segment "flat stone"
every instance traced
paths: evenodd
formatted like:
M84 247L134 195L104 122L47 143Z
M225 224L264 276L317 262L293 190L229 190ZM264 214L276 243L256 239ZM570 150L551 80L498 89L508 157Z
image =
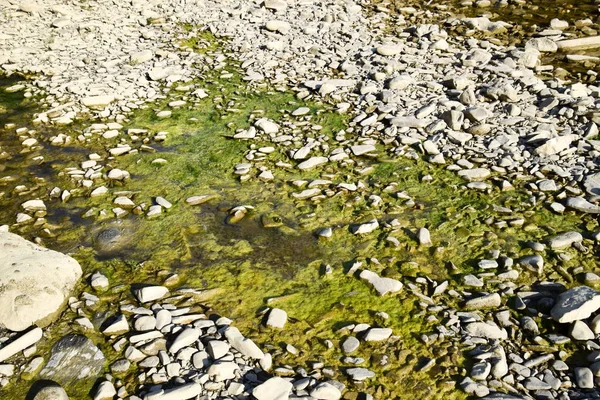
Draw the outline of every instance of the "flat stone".
M252 390L252 395L258 400L287 400L293 389L293 384L289 381L280 377L272 377Z
M194 399L202 393L203 389L201 385L195 382L190 382L179 386L164 390L162 389L157 392L153 392L147 395L144 399L147 400L183 400Z
M269 313L266 323L266 326L272 328L283 329L287 321L287 314L283 309L273 308Z
M176 354L179 350L192 344L197 341L201 334L201 330L193 328L186 328L179 333L169 348L169 352L172 354Z
M376 147L373 145L354 145L356 146L351 146L351 150L355 156L358 156L376 151Z
M464 179L470 181L479 181L484 180L490 177L492 173L488 169L482 168L476 168L463 170L458 171L458 175Z
M491 293L493 294L486 295L479 297L470 299L465 302L464 309L466 310L470 310L493 309L499 307L501 304L501 296L497 293Z
M210 195L201 195L188 197L186 200L186 204L191 205L189 206L199 205L204 203L217 197L218 196L214 195L208 194Z
M357 350L360 345L360 344L359 340L355 337L354 336L350 336L344 340L341 345L342 351L346 354L350 354Z
M341 391L335 386L329 383L325 382L321 382L314 387L310 392L311 397L317 400L339 400L342 395Z
M367 270L363 270L360 274L360 278L370 283L380 296L384 296L385 294L398 292L402 290L403 284L399 281L391 278L381 277L375 273L371 271Z
M551 238L548 241L549 246L553 249L563 249L569 247L574 243L578 243L583 241L583 236L579 232L575 232L571 231L572 232L566 232Z
M43 331L38 327L34 328L20 334L15 338L3 344L2 348L0 348L0 362L4 361L16 354L33 345L39 341L42 337Z
M370 328L364 336L363 339L367 342L374 342L386 340L391 336L393 332L391 328Z
M162 298L166 296L169 292L168 288L161 286L148 286L133 290L134 294L140 303L145 303L157 300Z
M593 214L600 214L600 206L593 204L589 202L585 199L581 197L569 197L565 202L565 206L567 207L581 212Z
M243 336L237 328L231 326L226 329L224 333L231 346L239 352L244 356L254 359L262 359L264 355L263 351L250 339Z
M21 331L29 327L34 323L42 327L53 321L62 310L73 288L82 275L81 267L76 260L64 254L41 247L26 240L17 235L7 232L0 232L0 299L0 325L14 331Z
M501 340L507 339L507 331L495 325L490 324L483 322L474 322L467 325L465 329L469 335L477 337L484 337L482 338Z
M586 286L580 286L567 290L559 295L550 313L553 319L561 323L568 323L588 318L594 312L600 308L600 292Z
M101 96L94 96L86 97L81 100L81 103L85 106L92 109L98 109L103 110L104 108L115 100L115 97L111 95L103 95Z
M348 376L352 379L356 381L363 381L367 379L372 378L376 376L375 372L369 370L365 368L350 368L345 371Z
M379 228L379 224L377 220L378 219L374 219L370 221L369 222L358 225L354 228L353 233L356 235L361 234L365 234L373 232L375 229Z
M308 170L320 165L327 163L329 161L327 157L317 156L316 157L312 157L298 164L297 168L301 170Z
M402 46L400 45L381 45L376 48L376 52L381 55L386 56L391 56L399 54L402 50Z

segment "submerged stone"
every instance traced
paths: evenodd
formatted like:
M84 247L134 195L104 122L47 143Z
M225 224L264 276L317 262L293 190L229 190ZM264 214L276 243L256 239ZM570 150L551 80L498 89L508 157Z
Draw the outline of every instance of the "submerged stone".
M53 380L67 387L81 380L98 376L103 369L105 359L104 355L96 345L90 340L86 336L71 334L60 339L53 347L48 361L40 373L41 378Z

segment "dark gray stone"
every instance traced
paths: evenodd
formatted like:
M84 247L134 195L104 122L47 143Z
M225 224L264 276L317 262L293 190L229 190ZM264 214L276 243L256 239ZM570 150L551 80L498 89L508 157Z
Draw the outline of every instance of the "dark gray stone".
M40 378L53 380L64 386L68 386L78 381L83 379L96 377L102 372L105 360L105 357L98 347L89 339L86 336L70 334L62 338L53 346L50 357L48 361L40 373Z

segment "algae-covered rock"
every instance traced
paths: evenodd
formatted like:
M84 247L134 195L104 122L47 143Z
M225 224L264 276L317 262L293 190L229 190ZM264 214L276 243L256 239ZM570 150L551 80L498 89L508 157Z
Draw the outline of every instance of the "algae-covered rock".
M96 377L103 369L105 357L101 350L88 338L81 335L70 334L60 339L52 348L50 358L40 373L41 378L54 380L64 386L68 386L84 379Z

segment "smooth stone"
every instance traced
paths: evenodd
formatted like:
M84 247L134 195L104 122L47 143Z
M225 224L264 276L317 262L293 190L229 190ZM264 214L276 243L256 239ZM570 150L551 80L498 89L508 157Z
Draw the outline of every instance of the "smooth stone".
M574 374L576 383L579 388L584 389L594 389L594 377L591 370L585 367L581 368L575 368Z
M208 368L207 375L214 377L215 381L220 382L230 379L235 378L236 374L235 374L240 368L237 363L233 362L223 361L217 361Z
M359 225L354 228L353 232L355 235L362 234L367 234L372 232L379 227L379 223L378 223L377 219L374 219L370 221Z
M33 329L27 331L20 334L15 338L9 341L4 343L2 348L0 348L0 362L4 361L16 354L33 345L41 339L43 334L42 330L38 327L34 327Z
M565 206L567 207L581 212L595 214L600 214L600 206L593 204L589 202L585 199L581 197L569 197L565 202Z
M305 161L304 161L297 165L297 168L301 170L308 170L328 162L329 161L327 157L318 156L316 157L312 157Z
M559 295L550 313L553 319L561 323L567 323L588 318L594 312L600 308L600 292L586 286L580 286L567 290Z
M59 385L54 383L43 387L37 391L33 397L30 398L33 400L69 400L69 397L66 391Z
M391 328L370 328L364 336L363 340L367 342L374 342L386 340L391 336L393 332Z
M293 388L293 384L289 381L280 377L272 377L263 383L259 385L252 390L252 396L259 400L288 400Z
M145 396L143 400L183 400L194 399L202 393L203 389L201 385L195 382L190 382L180 386L174 387L169 389L163 390L162 389L157 392L152 392Z
M169 292L168 288L161 286L148 286L133 290L134 294L140 303L145 303L160 299L166 296Z
M244 356L254 359L262 359L264 355L263 351L250 339L243 336L237 328L229 326L224 332L225 336L232 347L239 352Z
M403 284L399 281L391 278L381 277L375 273L371 271L367 270L363 270L360 274L360 278L370 283L380 296L383 296L388 293L394 293L398 292L402 290Z
M583 236L578 232L570 231L572 232L566 232L551 238L548 241L549 246L553 249L563 249L569 247L574 243L583 242Z
M352 336L350 336L344 340L341 346L342 347L342 351L346 354L350 354L357 350L360 345L360 343L358 339Z
M193 328L186 328L179 333L169 348L169 352L172 354L176 354L179 350L192 344L197 341L201 334L201 330Z
M490 339L502 340L507 339L508 335L506 330L498 327L499 326L489 324L484 322L474 322L467 325L465 329L470 336L480 337Z
M287 314L283 309L273 308L269 313L268 317L266 321L266 326L271 328L282 329L284 328L287 322L287 318L288 318Z
M493 294L486 295L479 297L470 299L465 302L464 309L467 310L472 310L491 309L499 307L501 304L501 296L497 293L491 293Z
M581 341L594 340L595 336L594 332L590 329L588 325L582 321L575 321L571 327L570 335L573 339Z
M464 179L470 181L479 181L484 180L490 177L492 173L488 169L482 168L476 168L463 170L458 171L458 175Z
M279 130L279 125L274 122L270 120L265 118L261 118L255 122L254 126L266 134L274 134L278 132Z
M321 382L314 387L310 392L311 397L317 400L339 400L342 395L341 391L335 386L329 383L325 382Z
M362 381L371 378L375 377L376 374L372 371L369 370L365 368L350 368L345 371L348 376L352 379L356 381Z
M98 386L94 395L93 400L113 400L114 396L116 396L117 392L112 382L108 381L102 381Z

